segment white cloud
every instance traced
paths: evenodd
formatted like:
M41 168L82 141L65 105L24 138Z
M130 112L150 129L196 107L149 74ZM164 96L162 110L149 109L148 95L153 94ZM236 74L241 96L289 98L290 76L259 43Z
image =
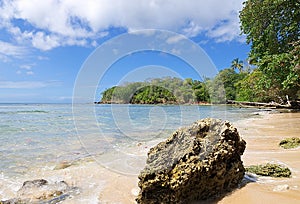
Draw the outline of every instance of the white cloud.
M240 30L235 28L239 28L240 25L239 20L236 16L238 14L234 13L231 13L231 15L228 19L223 21L218 24L213 28L207 32L207 36L216 39L217 42L231 41L234 40L240 41L244 41L244 36L240 35Z
M9 62L10 61L9 57L8 57L5 55L1 53L0 54L0 60L4 62Z
M5 56L11 57L9 56L19 57L23 56L27 51L24 47L18 46L16 46L14 45L0 40L0 55Z
M192 23L191 21L187 27L183 29L183 33L187 36L190 37L194 37L198 35L203 29L200 25L196 24L193 20Z
M34 75L34 72L32 71L26 71L25 74L28 75ZM24 73L20 70L19 70L15 72L17 73L16 74L20 75ZM10 82L8 83L4 83L10 87L12 84L15 84Z
M26 74L29 75L34 75L34 72L32 71L27 71Z
M98 45L98 44L95 40L94 41L93 40L91 44L93 47L97 47Z
M166 42L169 44L173 44L177 43L182 40L186 38L185 37L181 35L176 35L174 36L173 36L167 39Z
M35 67L35 64L24 64L19 66L21 67L19 68L27 70L31 70L34 65Z
M23 73L22 70L26 70L25 73L27 75L34 75L34 72L32 71L32 67L36 65L35 63L30 63L32 64L24 64L19 66L21 70L18 70L16 73L20 75L21 74Z
M181 51L177 49L174 49L174 47L171 51L172 54L176 55L180 55L181 53Z
M49 60L49 58L44 56L38 56L37 59L40 60Z
M54 35L44 35L46 34L42 32L38 32L36 33L31 33L28 35L32 42L32 45L36 48L43 50L49 50L51 49L59 46L59 38Z
M13 89L30 89L43 88L47 87L60 86L61 84L61 82L55 81L49 81L45 82L39 81L0 81L0 88Z
M66 0L62 1L50 0L32 0L28 1L18 0L3 0L0 10L0 27L5 27L15 38L19 42L29 41L33 47L43 50L49 50L59 46L77 45L80 46L95 46L95 40L99 39L108 34L109 27L121 27L128 30L147 29L165 29L181 33L189 37L194 37L201 33L218 41L228 41L239 39L239 33L238 12L242 7L243 0L227 0L220 2L220 0L190 0L186 1L174 0L149 0L145 1L139 0L102 0ZM22 28L22 21L29 26L23 27ZM14 22L18 19L19 23Z

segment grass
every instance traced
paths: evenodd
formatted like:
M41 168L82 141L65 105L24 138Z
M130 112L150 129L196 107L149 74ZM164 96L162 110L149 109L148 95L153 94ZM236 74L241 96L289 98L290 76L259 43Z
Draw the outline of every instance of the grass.
M291 176L291 172L289 168L282 166L283 165L274 164L266 163L268 164L260 165L252 165L248 167L246 167L246 171L252 173L263 176L278 177L289 177Z
M279 143L279 146L283 147L284 149L288 149L295 148L299 146L300 146L300 138L293 137L291 138L287 138L283 140Z

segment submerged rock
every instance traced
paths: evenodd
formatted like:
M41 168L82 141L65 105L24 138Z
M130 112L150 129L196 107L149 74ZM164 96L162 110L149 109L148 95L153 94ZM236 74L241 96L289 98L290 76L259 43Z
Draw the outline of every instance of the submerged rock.
M26 181L24 182L22 186L17 193L17 194L16 198L4 201L0 201L0 204L9 204L42 203L52 203L50 204L58 203L70 196L71 194L78 193L78 189L73 187L71 187L64 181L57 182L53 183L49 183L47 180L41 179L36 179L38 180Z
M198 200L204 200L236 188L244 176L245 170L240 157L245 150L246 142L240 138L236 128L232 126L229 122L215 119L205 119L194 122L191 126L177 130L165 141L150 149L148 153L147 163L145 167L141 172L139 176L139 183L140 191L136 201L139 203L187 203Z
M289 168L278 164L274 164L268 163L266 164L256 165L252 165L248 167L246 167L246 171L258 175L262 176L279 177L290 177L292 173L291 172Z
M294 137L290 138L287 138L283 140L279 143L279 146L283 147L285 149L290 149L295 148L299 146L300 146L300 138Z

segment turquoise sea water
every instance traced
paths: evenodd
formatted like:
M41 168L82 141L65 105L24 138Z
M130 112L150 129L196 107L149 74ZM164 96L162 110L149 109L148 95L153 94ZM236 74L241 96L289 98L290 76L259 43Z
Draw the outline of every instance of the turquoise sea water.
M228 120L232 122L250 117L257 110L253 109L242 109L225 106L169 106L165 105L161 106L143 105L105 105L79 104L72 106L72 104L0 104L0 173L6 177L20 177L35 168L44 168L62 161L75 161L91 155L99 156L100 160L105 157L104 165L113 160L117 160L127 155L134 156L130 149L140 143L144 144L159 141L169 136L171 132L182 126L187 125L200 118L213 117Z

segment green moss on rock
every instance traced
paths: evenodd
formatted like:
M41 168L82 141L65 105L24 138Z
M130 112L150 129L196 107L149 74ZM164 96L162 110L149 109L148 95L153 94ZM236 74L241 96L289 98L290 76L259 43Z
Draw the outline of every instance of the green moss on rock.
M293 137L291 138L287 138L283 140L279 143L279 146L283 147L284 149L288 149L295 148L299 146L300 146L300 138Z
M264 165L252 165L248 167L246 167L246 171L252 173L263 176L278 177L289 177L291 176L291 172L289 168L282 166L283 165L273 164L268 163Z

